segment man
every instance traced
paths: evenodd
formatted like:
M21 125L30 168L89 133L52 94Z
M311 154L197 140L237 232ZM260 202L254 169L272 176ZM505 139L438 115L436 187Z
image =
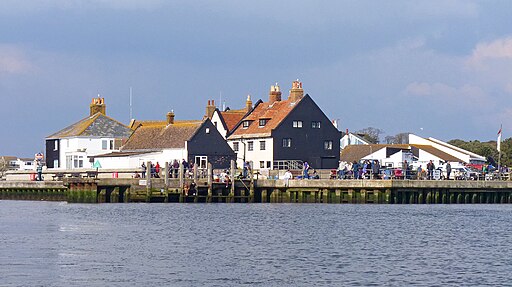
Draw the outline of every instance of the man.
M293 178L293 176L289 169L287 170L286 171L283 177L283 178L285 181L285 186L288 187L289 185L289 180Z
M307 161L305 163L304 161L303 170L303 178L305 179L309 179L309 169L310 167Z
M380 179L379 175L380 171L380 164L378 160L374 160L373 164L371 168L372 169L373 179Z
M340 161L339 164L337 174L338 172L338 179L343 179L345 178L345 174L347 170L347 162L343 161Z
M36 169L37 173L37 181L41 181L43 180L42 176L42 172L43 166L39 161Z
M431 180L433 179L433 172L435 168L434 164L431 159L430 161L427 165L428 179Z
M450 180L450 174L452 169L450 164L451 163L447 162L446 167L447 176L447 180Z

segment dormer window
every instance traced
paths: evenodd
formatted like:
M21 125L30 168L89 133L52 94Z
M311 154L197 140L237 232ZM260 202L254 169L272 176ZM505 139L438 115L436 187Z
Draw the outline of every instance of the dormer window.
M244 128L248 128L250 124L250 121L245 121L242 123L242 127Z
M321 123L320 121L312 121L311 126L313 129L320 129Z
M259 127L262 127L266 125L268 121L268 119L259 119Z

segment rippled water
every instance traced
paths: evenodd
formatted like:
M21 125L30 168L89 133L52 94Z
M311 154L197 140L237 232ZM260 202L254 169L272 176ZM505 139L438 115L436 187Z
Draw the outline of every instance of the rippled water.
M512 262L512 205L343 205L301 204L108 204L88 205L47 202L0 201L0 286L299 286L481 286L485 285L510 286Z

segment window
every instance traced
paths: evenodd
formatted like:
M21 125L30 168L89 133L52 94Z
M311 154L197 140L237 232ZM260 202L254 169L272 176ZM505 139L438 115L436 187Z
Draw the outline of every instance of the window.
M253 141L249 141L247 146L248 150L249 151L253 151L254 149Z
M207 127L205 131L207 135L208 134L210 133L210 129Z
M285 147L291 147L292 141L292 139L290 138L283 138L282 146Z
M57 151L58 149L58 140L55 140L54 143L54 151Z
M109 142L110 146L110 150L113 150L114 148L114 140L110 140Z
M264 161L260 161L260 168L264 168L265 166L265 162Z
M234 142L233 145L233 149L235 152L239 151L239 142Z
M271 168L271 161L267 161L267 168Z
M321 125L320 122L321 121L312 121L311 126L313 129L319 129Z
M303 124L303 122L299 120L294 120L292 124L293 128L302 128Z
M260 150L265 150L266 148L266 143L267 142L263 141L258 142L260 143Z
M259 122L259 126L261 127L265 126L268 120L269 119L260 119Z
M250 121L244 121L242 124L243 128L248 128L250 124Z
M108 148L108 141L106 140L102 140L102 148L103 150L107 150Z
M327 150L332 150L333 146L333 141L331 140L328 140L324 141L324 149Z

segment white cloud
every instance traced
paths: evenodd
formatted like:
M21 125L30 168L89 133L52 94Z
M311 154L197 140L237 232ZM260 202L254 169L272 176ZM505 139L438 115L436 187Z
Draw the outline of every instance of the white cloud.
M12 45L0 45L0 74L6 73L9 74L21 74L26 73L31 71L35 68L28 59L22 49Z
M407 95L412 96L429 97L435 100L441 100L444 102L453 102L458 103L462 106L465 106L473 108L477 108L489 105L490 103L487 93L479 87L477 86L466 84L459 87L453 87L444 83L432 83L434 84L413 82L406 86L404 93Z
M498 59L501 60L512 60L512 35L507 37L498 39L493 41L489 43L486 42L478 43L473 51L471 56L468 58L467 63L471 66L477 68L481 68L486 67L487 63L486 62Z

